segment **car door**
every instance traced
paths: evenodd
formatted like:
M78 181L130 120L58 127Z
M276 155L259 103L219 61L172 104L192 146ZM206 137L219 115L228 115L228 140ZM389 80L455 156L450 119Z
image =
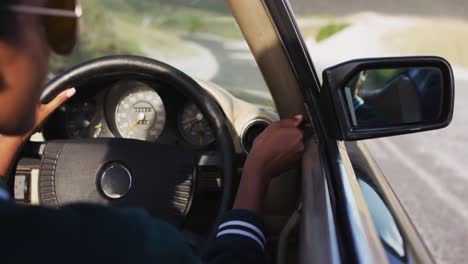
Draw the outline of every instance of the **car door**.
M236 5L230 4L234 14L248 42L272 94L281 117L286 117L301 112L306 113L310 122L306 128L310 133L303 161L301 224L299 235L299 263L428 263L433 262L431 257L390 187L362 143L338 141L326 134L324 119L334 114L321 112L320 102L321 84L311 59L320 54L309 54L305 45L291 8L287 0L237 0ZM256 23L260 28L246 28L251 23Z
M322 124L318 122L314 126L323 157L322 161L328 169L324 173L331 190L331 198L333 202L334 216L341 256L341 261L363 263L428 263L433 262L432 258L391 188L362 142L343 142L330 139L324 132ZM287 0L281 1L267 1L266 2L289 57L291 65L294 68L302 88L308 109L311 115L318 112L320 86L319 79L312 62L314 54L309 54L303 40L292 10Z

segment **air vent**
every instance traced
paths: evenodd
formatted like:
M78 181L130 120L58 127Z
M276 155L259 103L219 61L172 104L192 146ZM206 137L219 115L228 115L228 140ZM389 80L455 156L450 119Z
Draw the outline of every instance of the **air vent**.
M241 141L242 147L244 151L248 154L250 151L257 136L261 134L270 124L268 121L261 119L255 119L248 123L244 129L242 134Z

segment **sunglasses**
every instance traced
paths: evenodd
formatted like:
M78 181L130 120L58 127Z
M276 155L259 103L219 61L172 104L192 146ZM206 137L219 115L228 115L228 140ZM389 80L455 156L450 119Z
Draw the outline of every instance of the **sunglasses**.
M82 14L81 6L79 0L47 0L47 7L43 7L24 5L11 5L7 7L8 10L13 12L27 14L38 15L43 18L43 24L46 37L51 50L60 55L66 55L71 53L78 40L79 28L78 21Z

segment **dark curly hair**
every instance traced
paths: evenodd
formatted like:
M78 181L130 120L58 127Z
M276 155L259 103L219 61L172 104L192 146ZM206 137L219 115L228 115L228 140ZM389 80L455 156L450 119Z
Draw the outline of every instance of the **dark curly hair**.
M4 40L13 37L13 35L15 31L16 23L16 19L15 14L7 10L7 6L14 4L17 0L0 0L0 40Z

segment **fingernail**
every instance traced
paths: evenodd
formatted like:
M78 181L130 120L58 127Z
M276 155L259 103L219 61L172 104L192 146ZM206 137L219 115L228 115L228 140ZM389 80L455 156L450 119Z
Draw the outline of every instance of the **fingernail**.
M295 118L297 119L301 119L304 117L301 115L296 115Z
M71 88L67 90L66 96L70 98L70 96L71 98L74 94L75 96L76 90L75 88Z

